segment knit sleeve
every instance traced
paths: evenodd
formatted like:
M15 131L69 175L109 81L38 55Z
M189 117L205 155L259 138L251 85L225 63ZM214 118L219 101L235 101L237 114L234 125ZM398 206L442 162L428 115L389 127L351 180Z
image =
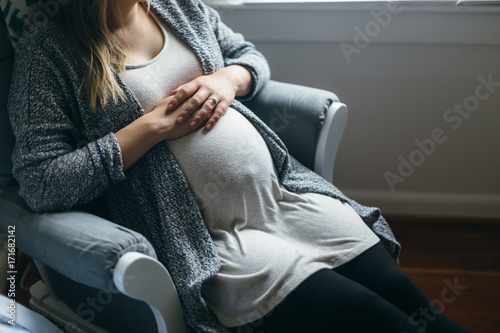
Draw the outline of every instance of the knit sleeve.
M77 205L85 203L103 194L103 192L124 177L121 152L116 138L112 132L92 142L85 142L83 125L77 121L79 111L75 96L78 85L77 77L68 70L71 66L65 66L68 60L61 55L62 51L50 40L38 34L38 38L27 38L18 45L8 104L9 114L16 142L13 154L13 174L20 186L19 193L33 210L38 212L67 210Z
M268 63L265 57L255 47L251 42L245 40L241 34L235 32L221 21L220 15L212 7L205 6L207 12L211 23L218 40L226 66L233 65L240 65L246 68L251 74L253 80L253 84L250 91L247 95L237 98L243 102L254 97L257 92L261 89L266 81L270 79L270 71Z

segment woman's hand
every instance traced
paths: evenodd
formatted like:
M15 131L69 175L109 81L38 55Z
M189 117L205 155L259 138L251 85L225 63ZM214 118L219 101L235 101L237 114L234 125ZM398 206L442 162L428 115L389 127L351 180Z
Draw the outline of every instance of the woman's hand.
M187 107L188 101L182 102L177 109L170 111L167 110L168 105L172 102L174 96L168 96L161 101L152 111L143 116L144 120L147 120L152 128L154 137L155 135L159 141L176 139L189 133L197 128L189 125L195 113L192 113L185 123L178 124L177 119L184 109Z
M131 123L115 133L116 137L121 149L123 164L123 171L126 170L145 154L155 145L161 141L175 139L187 134L195 129L189 126L189 120L183 124L178 124L176 120L184 108L187 101L180 104L178 108L173 111L167 111L167 107L174 97L170 96L164 99L150 112L140 117Z
M165 98L150 112L139 118L115 133L122 153L124 172L155 145L161 141L178 138L192 131L201 125L205 124L205 129L210 130L225 113L235 96L246 95L250 90L252 83L251 75L243 66L233 65L224 68L213 74L196 78L173 91L171 96ZM215 98L217 103L211 99Z
M169 102L168 111L180 110L177 120L178 125L188 123L191 128L196 128L201 124L206 122L205 127L209 131L226 112L236 96L244 96L249 92L252 84L252 79L249 71L245 68L239 65L232 65L221 69L210 75L201 76L187 83L180 86L172 91L173 99Z

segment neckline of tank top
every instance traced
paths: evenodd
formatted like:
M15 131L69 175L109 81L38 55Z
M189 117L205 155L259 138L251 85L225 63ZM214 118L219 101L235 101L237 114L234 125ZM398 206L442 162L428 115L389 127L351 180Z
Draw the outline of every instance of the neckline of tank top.
M163 24L157 18L154 14L155 13L150 12L150 14L161 29L163 36L164 43L162 48L160 52L153 58L143 63L137 64L126 64L125 67L126 70L141 68L148 66L155 62L162 56L166 49L169 40L169 36Z

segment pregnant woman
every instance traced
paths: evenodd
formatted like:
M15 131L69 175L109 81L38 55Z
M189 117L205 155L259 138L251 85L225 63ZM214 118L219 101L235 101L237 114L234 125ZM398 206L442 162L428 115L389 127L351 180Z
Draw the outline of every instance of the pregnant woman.
M62 9L57 19L41 28L28 31L18 45L18 52L9 101L9 111L17 141L14 156L14 173L20 185L20 193L34 211L60 211L82 206L95 199L103 199L112 220L142 233L151 241L161 262L167 267L178 289L188 329L195 332L242 332L256 330L266 332L468 332L439 312L395 263L400 248L378 210L362 206L342 195L337 189L290 157L280 139L239 101L253 98L269 77L267 61L253 46L223 24L215 11L197 0L139 2L132 0L72 0Z

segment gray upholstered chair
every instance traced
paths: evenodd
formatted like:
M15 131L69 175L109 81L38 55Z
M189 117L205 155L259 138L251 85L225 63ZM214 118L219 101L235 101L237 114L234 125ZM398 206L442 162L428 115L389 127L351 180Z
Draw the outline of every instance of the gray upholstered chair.
M61 324L67 330L73 332L183 332L185 328L181 307L174 285L166 269L156 258L155 252L148 240L141 235L88 212L76 211L57 213L34 214L17 194L18 188L11 174L12 165L10 159L14 138L10 128L6 108L6 101L14 57L14 53L8 39L5 25L2 19L0 26L0 220L0 236L5 239L9 236L9 226L14 226L16 247L34 260L41 280L32 287L30 304L33 309ZM335 156L346 123L347 111L334 94L323 90L270 81L254 100L247 103L286 143L292 155L304 164L327 179L332 181Z

